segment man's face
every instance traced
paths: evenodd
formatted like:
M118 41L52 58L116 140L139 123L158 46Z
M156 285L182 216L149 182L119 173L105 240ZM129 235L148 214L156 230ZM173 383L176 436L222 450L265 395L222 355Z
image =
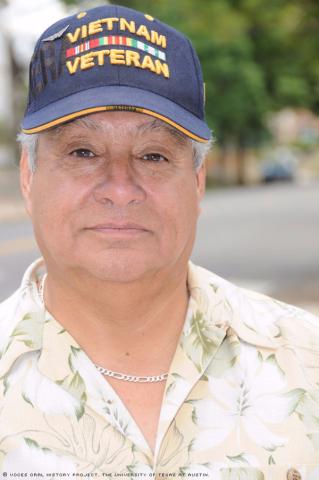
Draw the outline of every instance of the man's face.
M192 250L200 202L204 189L204 167L198 172L194 171L191 142L184 137L174 133L162 123L147 115L129 112L105 112L94 114L40 135L37 156L37 170L33 175L28 172L26 159L24 155L21 163L22 185L28 211L32 219L37 240L49 270L55 269L64 274L71 269L106 281L125 282L136 280L160 271L184 268Z

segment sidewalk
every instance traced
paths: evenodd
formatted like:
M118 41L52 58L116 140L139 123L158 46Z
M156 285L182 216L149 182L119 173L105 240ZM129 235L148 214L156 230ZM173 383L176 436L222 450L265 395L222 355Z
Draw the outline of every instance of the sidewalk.
M19 178L19 174L18 167L13 167L11 168L6 168L0 169L0 223L2 222L15 221L26 217L25 209L21 193L20 194Z

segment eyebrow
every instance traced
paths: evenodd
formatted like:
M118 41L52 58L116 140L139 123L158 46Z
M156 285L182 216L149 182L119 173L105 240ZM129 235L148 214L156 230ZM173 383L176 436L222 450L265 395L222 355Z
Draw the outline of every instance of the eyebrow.
M158 119L155 119L151 121L151 122L143 124L139 126L138 126L137 130L143 133L145 132L157 130L161 131L165 130L164 131L174 137L181 145L185 145L188 141L189 140L187 136L181 132L180 132L175 128Z
M146 133L150 131L164 131L172 137L179 143L184 146L190 140L187 136L173 127L159 119L155 118L149 122L147 122L137 126L136 129L138 133ZM88 117L84 117L78 118L74 120L52 128L46 132L58 137L64 133L68 129L78 125L89 129L93 129L97 131L103 131L104 129L99 122Z
M59 136L61 135L67 130L73 127L78 125L81 126L88 128L92 128L96 129L100 127L99 126L98 122L96 122L88 118L84 117L82 118L78 118L74 120L60 124L60 125L53 127L47 130L46 133L51 134L55 136Z

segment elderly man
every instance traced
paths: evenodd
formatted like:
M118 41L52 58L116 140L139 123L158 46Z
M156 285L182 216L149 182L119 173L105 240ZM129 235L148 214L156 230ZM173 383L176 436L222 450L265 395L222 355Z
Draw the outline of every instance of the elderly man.
M39 39L31 62L29 100L22 126L21 187L43 259L29 266L19 290L0 307L0 469L3 475L167 477L199 476L216 480L233 479L319 479L319 339L317 318L294 307L242 289L189 262L205 180L204 156L209 147L210 133L203 116L203 85L199 61L189 41L181 34L149 16L123 7L103 6L68 17L49 28Z

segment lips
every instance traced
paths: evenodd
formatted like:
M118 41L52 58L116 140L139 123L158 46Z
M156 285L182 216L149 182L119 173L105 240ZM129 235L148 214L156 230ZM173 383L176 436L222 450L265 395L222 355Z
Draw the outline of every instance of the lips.
M106 240L115 240L113 241L125 240L126 241L136 239L140 239L146 235L148 235L152 232L150 230L139 224L128 222L109 222L107 223L96 224L85 229L95 235Z
M131 230L140 231L149 231L148 229L141 225L133 223L129 223L111 222L112 223L99 224L92 226L88 227L89 230L102 230L127 231Z

